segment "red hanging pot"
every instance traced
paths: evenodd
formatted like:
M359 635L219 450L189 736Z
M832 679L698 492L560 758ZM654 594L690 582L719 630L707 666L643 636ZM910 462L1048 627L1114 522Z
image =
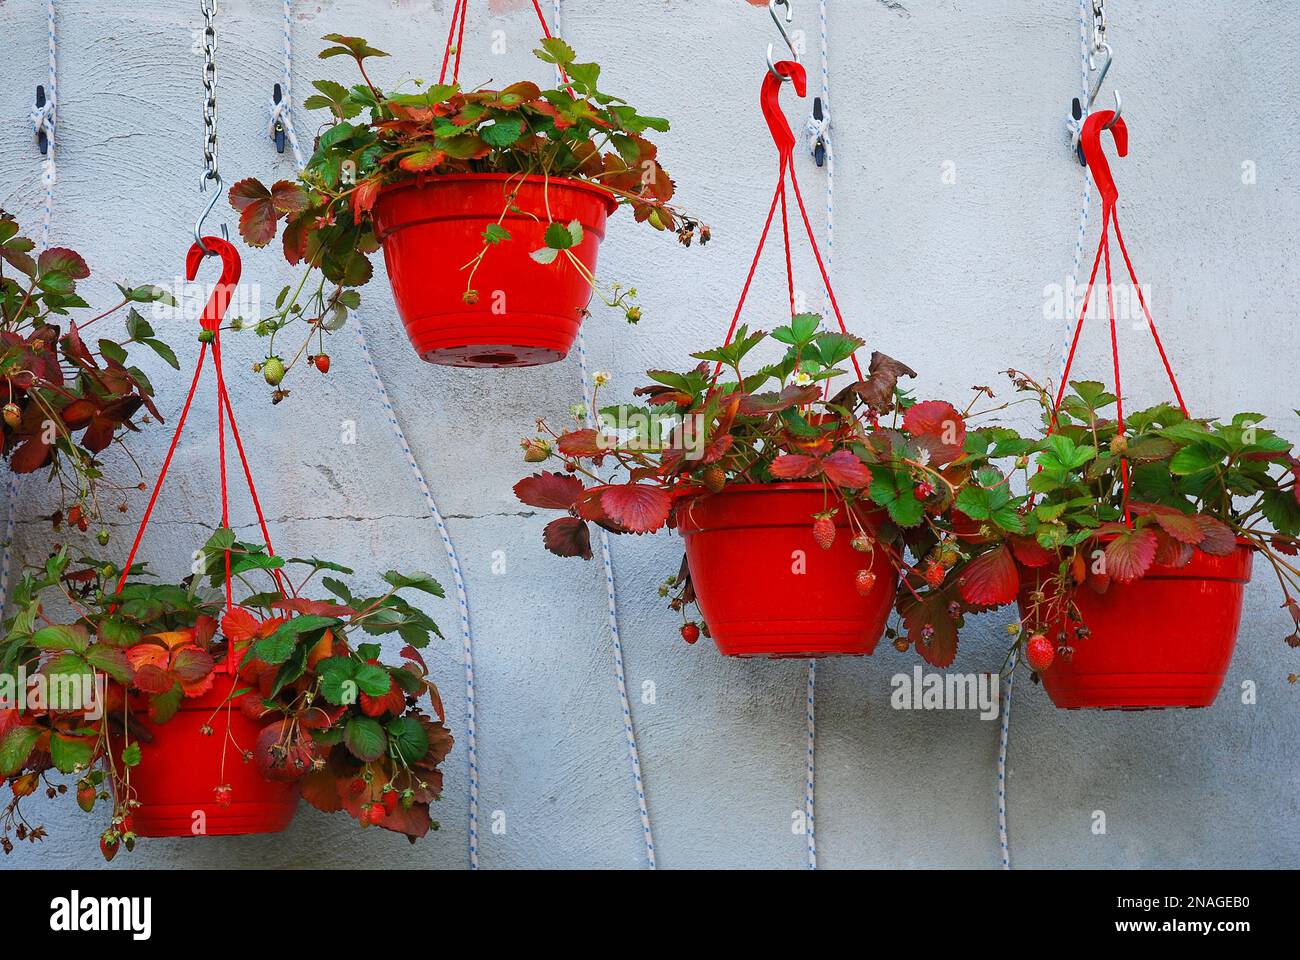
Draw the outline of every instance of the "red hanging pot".
M131 811L134 832L141 837L169 837L203 835L236 835L281 832L294 817L299 795L299 783L265 779L253 761L244 762L243 751L252 751L261 731L276 718L252 719L236 704L225 704L233 678L220 672L212 690L198 697L183 699L178 711L166 724L154 725L141 720L152 740L131 738L141 749L142 761L129 771L132 796L140 805ZM119 773L124 769L121 762L122 738L113 737L114 762ZM216 787L231 787L230 803L224 807L217 802ZM211 735L201 732L205 725L212 728Z
M549 223L581 223L584 239L570 251L593 275L607 217L618 205L608 192L574 179L496 174L465 174L430 177L389 186L382 191L372 212L376 235L383 245L387 270L399 313L415 350L428 362L455 366L484 367L530 366L562 360L572 346L593 291L582 273L562 255L549 265L536 262L529 254L546 246L544 236ZM511 238L491 246L471 277L467 266L485 249L484 232L499 221ZM467 283L478 294L476 302L466 303Z
M836 516L837 535L831 549L823 550L812 538L813 515L827 510L827 498L821 483L804 483L730 485L720 493L688 498L675 507L676 526L684 537L687 560L699 608L721 654L740 657L813 658L835 655L870 655L881 637L897 593L898 575L883 546L870 553L858 552L849 545L853 536L843 504ZM865 569L875 575L874 583L864 597L856 587L857 572ZM859 511L862 525L873 533L882 519L878 511Z
M212 689L197 697L183 697L176 713L166 723L148 723L146 699L132 697L131 719L145 728L149 738L131 736L131 742L140 747L141 761L129 770L130 794L137 805L131 809L132 832L142 837L249 834L283 831L294 814L298 796L298 784L264 778L252 761L244 762L244 753L255 749L259 735L272 719L253 719L227 699L239 681L228 658L219 665ZM210 356L216 379L218 450L223 529L230 527L224 434L227 424L236 446L268 555L275 556L225 383L221 359L220 325L242 271L238 250L225 239L208 236L191 246L186 259L186 278L193 281L206 257L216 254L222 262L222 271L199 320L210 337L202 338L193 380L177 421L171 443L122 570L116 590L124 588L183 433L205 364ZM121 734L110 737L116 780L128 776L122 756L127 741ZM225 581L226 609L233 608L229 555L227 551ZM229 805L218 804L217 787L230 787ZM226 657L235 656L231 646Z
M1192 561L1182 569L1155 565L1144 577L1127 584L1113 583L1103 595L1083 585L1072 596L1090 633L1086 638L1070 642L1075 651L1070 659L1059 656L1041 675L1043 685L1053 702L1064 709L1096 708L1132 710L1210 706L1222 688L1239 629L1244 589L1251 577L1253 549L1241 543L1231 556L1213 556L1196 550ZM1019 604L1022 618L1030 611L1030 595L1049 575L1046 568L1023 572ZM1062 619L1047 625L1051 640L1066 626Z

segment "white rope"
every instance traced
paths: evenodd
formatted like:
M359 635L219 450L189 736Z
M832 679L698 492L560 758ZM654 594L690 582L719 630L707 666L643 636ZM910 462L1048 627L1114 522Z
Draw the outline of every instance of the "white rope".
M1090 31L1088 21L1091 15L1089 0L1079 0L1080 54L1081 84L1081 118L1076 122L1071 115L1067 120L1067 126L1071 129L1073 143L1075 135L1080 131L1089 111L1088 101L1090 90L1089 67ZM1079 219L1071 272L1067 289L1072 294L1076 291L1082 262L1090 208L1092 182L1085 169ZM1068 357L1068 349L1072 340L1073 328L1079 318L1070 310L1064 310L1065 329L1057 381L1064 376ZM1064 296L1062 302L1069 303Z
M356 338L390 427L435 524L452 573L460 618L466 691L466 736L468 783L468 857L471 871L479 869L478 834L479 771L477 757L477 723L474 648L465 583L460 562L443 517L397 417L390 395L376 365L359 318L356 319ZM285 100L289 100L292 71L292 46L290 38L290 0L284 0L285 57L284 72L286 80L282 90ZM282 115L287 137L291 144L297 144L293 126L292 109ZM296 162L302 167L301 154L295 146L294 153Z
M442 515L411 449L396 415L389 393L379 373L358 318L356 341L361 350L389 424L425 502L434 520L452 572L460 616L466 689L466 734L469 789L468 826L468 852L471 871L479 867L477 823L478 812L479 776L477 759L474 651L466 589L459 560Z
M1006 805L1006 762L1012 693L1015 679L1015 669L1018 659L1018 649L1013 649L1006 675L1001 678L1001 699L1002 709L1000 721L999 748L997 763L997 805L1000 854L1002 869L1011 870Z
M274 137L277 125L282 126L293 155L296 166L301 169L306 162L302 153L293 123L293 107L292 62L293 54L291 28L292 0L283 0L282 8L283 14L283 35L284 69L281 84L281 99L278 103L272 98L269 105L270 117L268 123L268 136Z
M815 153L819 143L824 147L826 160L826 222L825 263L828 276L832 273L834 254L834 155L831 131L831 118L829 88L829 53L826 0L820 0L819 6L821 103L822 118L810 115L807 122L808 144L810 152ZM806 688L806 767L805 771L804 824L807 847L807 866L809 870L817 870L817 857L815 819L816 715L815 705L817 660L809 659Z
M56 162L56 141L58 94L58 74L56 0L47 0L48 86L45 105L39 107L33 106L29 114L35 136L46 135L47 151L42 164L42 180L45 190L42 218L40 247L42 251L49 247L55 184L57 180ZM8 601L19 488L19 477L10 470L6 486L6 502L3 529L3 544L0 548L0 620Z
M29 114L35 136L45 134L47 141L47 151L42 164L42 182L45 188L45 195L42 219L42 249L48 247L55 185L57 180L56 157L57 108L58 104L57 78L58 74L57 43L56 0L47 0L48 86L46 101L43 106L33 106Z
M633 783L643 835L647 865L653 871L657 866L652 827L648 810L633 716L627 691L624 658L619 625L617 594L608 532L603 528L598 528L599 545L606 584L608 623L612 644L616 685L619 697ZM583 396L588 426L596 426L592 409L593 397L589 364L584 334L580 325L577 342ZM552 33L557 37L562 36L562 0L553 0Z
M996 785L1000 858L1003 870L1011 870L1006 807L1006 762L1009 733L1009 723L1014 685L1014 671L1018 661L1018 648L1012 654L1007 675L1003 679ZM1067 120L1073 143L1088 113L1088 97L1090 92L1089 63L1090 31L1088 25L1090 6L1088 0L1079 0L1081 95L1082 117L1076 121L1071 115ZM1091 181L1085 172L1077 232L1071 272L1066 289L1072 293L1076 290L1081 267L1091 199ZM1073 329L1078 319L1070 309L1065 309L1065 337L1060 358L1058 381L1064 376ZM1063 294L1063 303L1069 302Z

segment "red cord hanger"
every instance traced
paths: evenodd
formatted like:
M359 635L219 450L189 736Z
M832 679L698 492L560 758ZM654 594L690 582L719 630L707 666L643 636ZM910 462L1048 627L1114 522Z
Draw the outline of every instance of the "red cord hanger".
M1117 213L1118 191L1101 142L1103 130L1111 130L1119 157L1128 156L1128 125L1112 111L1100 111L1087 116L1081 135L1081 147L1102 199L1103 215L1101 234L1084 299L1054 403L1049 433L1054 430L1096 281L1099 266L1104 260L1106 290L1117 410L1118 436L1126 434L1110 254L1109 231L1112 224L1126 268L1179 406L1185 416L1188 410L1135 272L1122 233ZM1129 503L1130 480L1128 458L1121 455L1121 468L1125 522L1131 526Z
M458 82L468 6L468 0L456 0L453 11L440 72L439 84L446 83L449 63L452 67L451 82ZM538 0L532 0L532 4L543 30L546 39L552 39L549 27ZM560 76L567 85L569 79L561 67Z
M778 181L769 211L725 341L728 345L733 338L769 234L778 205L781 209L788 291L791 316L795 315L795 299L786 187L787 174L792 186L808 239L841 332L849 334L829 278L801 193L793 160L793 151L797 141L780 103L780 92L788 79L799 97L806 97L806 69L796 61L783 60L776 63L764 75L760 97L760 105L778 151L779 163ZM865 379L855 352L851 359L859 381ZM714 380L720 374L721 363L715 367Z
M220 331L221 323L241 274L241 261L237 248L220 237L207 236L192 245L186 257L186 277L190 282L194 280L206 253L219 256L222 262L221 274L200 318L202 330L201 346L192 381L165 458L125 563L116 589L119 593L125 585L176 450L195 396L210 343L212 364L216 379L217 419L222 528L230 527L226 461L225 424L227 417L268 555L274 556L267 526L225 383L221 357ZM224 553L226 610L233 609L230 550ZM228 657L221 669L230 674L236 673L233 644L228 641ZM279 569L272 569L272 574L281 593L285 596L285 585Z

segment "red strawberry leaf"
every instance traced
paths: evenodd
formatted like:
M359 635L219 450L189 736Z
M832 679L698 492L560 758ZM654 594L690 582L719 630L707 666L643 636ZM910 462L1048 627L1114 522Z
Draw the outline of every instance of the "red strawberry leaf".
M1107 544L1104 551L1106 574L1120 583L1131 582L1143 576L1150 568L1154 561L1158 546L1156 534L1152 529L1143 527L1123 531Z
M545 471L519 481L513 488L516 496L522 503L539 508L570 510L583 492L582 482L576 477Z
M1043 547L1035 538L1013 535L1008 538L1013 553L1017 562L1025 567L1036 568L1047 566L1057 560L1057 554Z
M558 449L562 455L577 458L597 458L603 456L609 452L608 446L602 442L600 433L591 427L564 433L558 441Z
M1297 626L1300 627L1300 604L1294 598L1288 597L1281 606L1289 612Z
M260 248L266 246L275 237L278 218L269 199L248 204L240 214L239 230L246 242L251 246Z
M561 517L548 523L543 532L543 539L546 549L558 556L566 557L577 556L587 560L592 559L592 555L589 530L585 521L574 517Z
M957 625L950 612L950 599L946 593L925 593L919 600L909 596L900 606L900 611L907 634L921 657L933 666L941 668L949 666L955 658L959 639Z
M817 401L821 396L821 388L816 385L799 386L790 384L779 393L771 392L760 394L745 394L741 396L738 411L741 416L765 416L775 414L796 406L803 406Z
M90 271L83 258L77 253L69 248L59 247L51 247L40 254L37 263L38 268L40 273L60 272L75 280L85 279L90 276Z
M1193 546L1189 543L1182 542L1169 535L1164 529L1156 531L1158 544L1155 559L1155 564L1176 569L1186 566L1192 559L1195 551Z
M981 607L996 607L1015 600L1019 589L1019 576L1011 549L1004 545L1000 545L991 551L978 557L967 566L958 581L962 598L968 603Z
M915 403L904 413L904 427L929 452L931 465L942 466L952 462L963 454L966 435L965 420L953 405L945 401L932 400Z
M847 450L838 450L821 459L821 469L826 478L839 487L856 490L866 488L871 482L871 472L863 462L854 454Z
M251 205L258 202L271 199L271 192L259 180L250 177L239 181L231 187L228 194L230 202L234 209L241 212Z
M1193 517L1201 530L1203 537L1197 545L1205 553L1218 556L1224 556L1231 555L1237 548L1236 536L1230 527L1218 519L1201 514Z
M668 493L659 487L642 484L629 483L609 486L601 493L600 504L613 520L629 531L635 533L645 533L659 529L667 523L673 500Z
M819 476L822 470L822 465L818 458L802 454L784 454L773 461L769 469L772 476L781 479L792 479Z
M162 669L154 664L145 664L137 669L133 678L134 687L144 693L161 694L168 692L176 684L175 680Z
M289 180L281 180L272 185L270 199L278 216L293 217L305 210L309 199L307 192L299 185ZM358 187L358 193L363 186L370 181L366 181Z
M1194 517L1169 506L1134 502L1130 506L1131 511L1138 515L1150 515L1169 536L1182 543L1196 545L1202 540L1204 533Z
M412 661L420 667L423 674L427 674L428 670L427 664L418 650L410 645L405 645L399 652L399 656Z
M229 640L237 643L247 641L258 635L260 621L248 611L239 607L235 607L228 610L223 616L221 622L222 634Z
M343 619L355 615L357 611L349 607L330 601L313 600L304 598L281 598L271 602L270 607L280 609L286 609L297 613Z

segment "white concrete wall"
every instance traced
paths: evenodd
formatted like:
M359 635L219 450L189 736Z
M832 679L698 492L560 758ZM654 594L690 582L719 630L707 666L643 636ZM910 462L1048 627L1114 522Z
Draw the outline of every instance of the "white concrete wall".
M830 0L829 20L837 159L835 275L851 329L921 371L920 394L956 398L1011 365L1054 376L1064 323L1043 317L1043 289L1069 274L1083 173L1067 152L1062 120L1080 81L1076 0ZM614 682L599 566L550 558L539 545L543 518L519 506L509 488L525 471L514 445L538 413L560 414L579 394L577 360L525 371L467 371L422 365L407 346L382 277L365 289L364 323L419 461L429 476L465 565L478 657L483 866L636 868L644 857ZM1296 95L1300 7L1280 0L1110 0L1111 35L1133 151L1116 166L1129 242L1191 402L1203 414L1258 410L1297 438L1294 319L1298 227ZM1279 590L1262 573L1253 587L1226 691L1210 710L1131 715L1062 713L1026 681L1018 685L1011 732L1009 819L1019 867L1300 866L1295 749L1300 691L1284 681L1300 661L1284 644ZM675 122L661 147L683 198L713 224L714 244L686 252L618 217L602 253L603 272L639 287L647 317L636 330L604 314L587 325L593 364L629 392L647 367L679 364L723 334L774 181L774 158L756 102L763 52L774 33L764 11L737 0L566 0L566 33L581 55L602 60L608 88ZM706 643L687 648L653 589L676 566L680 544L664 535L614 542L630 687L654 680L658 703L634 707L661 866L801 867L805 845L789 828L804 791L804 665L724 662ZM181 270L199 200L200 124L195 2L61 0L60 152L54 240L82 251L96 270L91 289L106 299L111 278L170 282ZM998 726L966 714L891 711L888 678L915 662L885 646L867 661L823 663L819 673L818 838L823 867L996 866L994 767ZM442 547L385 422L351 336L336 337L330 377L303 377L278 408L249 369L260 345L249 335L228 337L231 377L279 547L350 560L369 577L391 566L422 566L451 583ZM448 764L442 833L417 845L305 809L284 836L147 843L112 866L464 867L467 824L461 657L454 603L430 605L449 637L430 657L461 742ZM271 0L225 0L220 17L221 168L227 179L292 175L264 135L269 89L280 73L280 4ZM395 56L375 68L380 82L432 71L451 0L320 0L294 3L298 91L346 66L312 59L324 32L360 33ZM0 1L0 204L35 222L42 192L26 119L35 84L45 80L45 2ZM149 560L162 571L182 563L215 515L211 414L200 408L147 545ZM518 0L497 0L500 17L474 2L465 54L469 82L548 76L528 52L537 30ZM46 813L50 839L0 860L0 866L79 866L98 830L68 802ZM1160 369L1141 331L1123 330L1131 403L1164 399ZM968 632L953 670L995 670L1006 641L1003 616L986 616ZM28 477L19 502L19 554L35 560L48 543L46 489ZM782 312L776 251L752 298L751 322L771 326ZM244 276L272 297L290 275L273 251L247 253ZM798 169L819 229L823 223L824 175L801 150ZM184 383L153 365L164 410L177 410ZM136 445L148 470L159 466L166 431L152 430ZM795 266L814 307L821 302L809 256ZM167 330L187 366L196 354L190 329ZM1101 372L1103 336L1096 330L1079 363ZM815 3L795 0L815 58ZM1245 679L1259 684L1259 703L1245 707L1236 691ZM338 443L342 419L358 422L356 446ZM491 30L505 31L507 55L490 55ZM493 836L486 820L504 810L509 832ZM1095 810L1107 813L1105 836L1089 831ZM1242 184L1242 162L1255 163L1258 182ZM492 575L493 552L504 551L507 572ZM117 527L124 540L141 505Z

